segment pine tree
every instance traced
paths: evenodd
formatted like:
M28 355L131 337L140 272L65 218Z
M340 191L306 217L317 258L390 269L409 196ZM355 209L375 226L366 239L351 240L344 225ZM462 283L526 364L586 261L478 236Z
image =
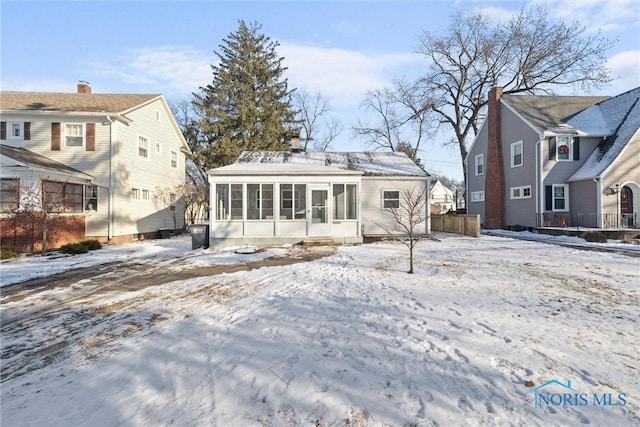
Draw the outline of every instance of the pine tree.
M213 76L212 83L195 93L193 103L199 117L198 126L201 131L201 136L191 148L200 165L208 169L233 163L243 150L283 150L287 148L295 125L295 112L292 107L292 92L288 88L287 79L282 77L286 69L281 65L284 58L277 56L276 49L279 43L260 33L261 25L255 23L248 25L243 21L239 21L239 29L227 37L219 47L220 51L215 53L219 60L218 65L211 65Z

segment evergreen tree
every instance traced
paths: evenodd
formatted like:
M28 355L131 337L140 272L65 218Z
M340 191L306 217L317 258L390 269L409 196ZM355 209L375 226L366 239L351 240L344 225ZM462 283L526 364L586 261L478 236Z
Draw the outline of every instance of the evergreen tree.
M215 53L219 60L218 65L211 65L213 76L213 82L205 87L200 87L199 93L194 93L193 104L197 112L200 137L190 147L198 164L207 169L233 163L243 150L283 150L287 148L295 125L295 112L292 106L292 92L288 88L287 79L282 77L286 69L281 65L284 58L277 56L276 49L279 43L260 33L261 25L255 23L248 25L243 21L239 21L239 29L227 37L219 47L220 51Z

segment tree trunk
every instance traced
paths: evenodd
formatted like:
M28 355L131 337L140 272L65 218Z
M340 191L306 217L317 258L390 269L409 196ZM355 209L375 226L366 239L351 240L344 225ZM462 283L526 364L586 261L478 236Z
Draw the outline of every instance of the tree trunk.
M410 255L410 261L409 259L410 264L410 268L408 272L410 274L414 274L414 256L413 245L410 245L409 249Z

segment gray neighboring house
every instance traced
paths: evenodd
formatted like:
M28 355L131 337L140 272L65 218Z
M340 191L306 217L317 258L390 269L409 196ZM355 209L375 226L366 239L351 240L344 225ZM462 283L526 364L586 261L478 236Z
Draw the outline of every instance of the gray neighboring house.
M301 152L294 149L290 152L259 151L255 152L243 152L235 163L208 171L211 192L210 243L213 248L246 244L256 245L294 243L310 239L329 239L339 243L361 243L364 236L386 236L385 228L391 228L396 224L388 208L402 208L404 195L408 190L428 193L431 177L403 153L357 152ZM420 224L420 233L430 234L430 215L426 202L424 216L427 220Z
M613 97L502 95L502 88L496 87L489 92L488 114L467 156L467 213L479 214L485 228L507 228L517 225L532 227L638 228L640 219L640 87Z

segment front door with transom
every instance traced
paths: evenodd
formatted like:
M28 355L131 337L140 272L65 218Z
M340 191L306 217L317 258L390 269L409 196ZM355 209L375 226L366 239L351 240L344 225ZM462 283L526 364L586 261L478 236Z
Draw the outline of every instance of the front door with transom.
M331 233L330 212L328 204L329 200L329 185L309 185L309 200L311 201L307 217L308 236L313 237L329 237Z

